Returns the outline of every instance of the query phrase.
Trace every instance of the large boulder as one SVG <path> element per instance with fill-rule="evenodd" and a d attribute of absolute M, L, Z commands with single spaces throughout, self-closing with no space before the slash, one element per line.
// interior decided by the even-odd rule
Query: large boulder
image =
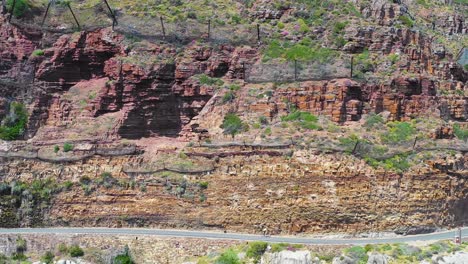
<path fill-rule="evenodd" d="M 373 253 L 371 254 L 370 254 L 368 259 L 367 264 L 388 264 L 389 262 L 389 257 L 386 255 L 377 253 Z"/>
<path fill-rule="evenodd" d="M 266 253 L 262 256 L 261 263 L 262 264 L 312 264 L 319 263 L 315 258 L 313 262 L 311 255 L 309 251 L 280 251 L 282 252 L 270 253 Z"/>
<path fill-rule="evenodd" d="M 457 252 L 453 254 L 448 256 L 440 257 L 433 259 L 433 263 L 442 264 L 467 264 L 468 262 L 468 252 Z"/>

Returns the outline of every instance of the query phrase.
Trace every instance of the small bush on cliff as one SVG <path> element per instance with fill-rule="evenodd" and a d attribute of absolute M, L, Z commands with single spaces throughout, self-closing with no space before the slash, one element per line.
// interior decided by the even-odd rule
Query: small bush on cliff
<path fill-rule="evenodd" d="M 68 252 L 68 248 L 66 244 L 62 243 L 61 242 L 58 246 L 58 248 L 57 248 L 60 253 L 62 254 L 66 254 Z"/>
<path fill-rule="evenodd" d="M 385 122 L 383 118 L 379 115 L 374 113 L 371 113 L 366 119 L 365 123 L 365 127 L 369 129 L 382 124 Z"/>
<path fill-rule="evenodd" d="M 271 245 L 271 252 L 280 252 L 284 250 L 288 250 L 293 251 L 298 249 L 303 248 L 303 245 L 299 244 L 279 243 L 276 243 Z"/>
<path fill-rule="evenodd" d="M 213 78 L 208 76 L 204 74 L 202 74 L 198 76 L 198 77 L 200 84 L 204 85 L 208 85 L 212 86 L 213 85 L 222 86 L 224 83 L 221 79 L 217 78 Z"/>
<path fill-rule="evenodd" d="M 82 248 L 81 248 L 77 245 L 73 245 L 69 247 L 68 252 L 71 257 L 80 257 L 84 255 L 84 252 Z"/>
<path fill-rule="evenodd" d="M 402 23 L 403 24 L 407 26 L 408 27 L 412 27 L 414 25 L 414 21 L 407 15 L 403 15 L 399 17 L 399 19 Z"/>
<path fill-rule="evenodd" d="M 368 259 L 368 256 L 365 249 L 363 247 L 359 246 L 354 246 L 345 250 L 345 254 L 355 260 L 357 260 L 357 263 L 366 263 Z"/>
<path fill-rule="evenodd" d="M 39 49 L 40 50 L 35 50 L 32 52 L 32 56 L 35 57 L 43 56 L 44 55 L 44 51 Z"/>
<path fill-rule="evenodd" d="M 53 253 L 49 251 L 47 251 L 41 258 L 41 262 L 48 264 L 54 263 L 53 262 L 54 257 L 55 257 Z"/>
<path fill-rule="evenodd" d="M 239 264 L 241 263 L 238 256 L 237 255 L 233 250 L 227 250 L 226 252 L 222 253 L 220 257 L 215 261 L 215 264 Z"/>
<path fill-rule="evenodd" d="M 251 242 L 249 245 L 249 247 L 246 253 L 246 256 L 253 259 L 257 263 L 259 262 L 261 257 L 267 249 L 268 243 L 264 242 Z"/>
<path fill-rule="evenodd" d="M 390 130 L 388 132 L 381 135 L 381 140 L 385 143 L 389 143 L 391 144 L 404 142 L 410 140 L 414 134 L 415 134 L 416 130 L 413 124 L 408 122 L 391 122 L 387 124 L 387 126 Z"/>
<path fill-rule="evenodd" d="M 281 120 L 286 122 L 289 121 L 296 121 L 297 124 L 302 127 L 306 129 L 313 130 L 321 130 L 322 128 L 317 124 L 318 118 L 314 115 L 308 112 L 299 111 L 295 110 L 295 111 L 288 115 L 281 118 Z"/>
<path fill-rule="evenodd" d="M 17 17 L 21 17 L 29 10 L 30 6 L 27 0 L 16 0 L 15 7 L 15 8 L 13 11 L 14 16 Z M 7 0 L 7 8 L 10 12 L 13 7 L 13 4 L 14 0 Z"/>
<path fill-rule="evenodd" d="M 455 136 L 459 139 L 462 140 L 466 142 L 468 139 L 468 129 L 462 129 L 459 124 L 455 124 L 453 127 Z"/>
<path fill-rule="evenodd" d="M 224 134 L 231 135 L 234 140 L 235 135 L 236 135 L 247 130 L 247 125 L 243 123 L 241 119 L 235 114 L 234 113 L 230 113 L 225 116 L 225 117 L 223 122 L 221 126 L 224 130 Z"/>
<path fill-rule="evenodd" d="M 26 251 L 27 249 L 27 244 L 26 240 L 20 237 L 19 236 L 16 240 L 16 252 L 21 253 Z"/>
<path fill-rule="evenodd" d="M 222 99 L 223 103 L 227 103 L 232 101 L 236 98 L 235 94 L 231 91 L 227 91 L 229 92 L 226 92 Z"/>
<path fill-rule="evenodd" d="M 114 258 L 112 263 L 115 264 L 133 264 L 135 263 L 132 258 L 129 252 L 129 248 L 126 245 L 123 253 L 118 255 L 115 257 Z"/>
<path fill-rule="evenodd" d="M 63 147 L 63 151 L 66 152 L 72 151 L 74 147 L 74 145 L 70 143 L 66 142 L 68 143 L 64 143 Z"/>
<path fill-rule="evenodd" d="M 199 183 L 200 188 L 205 189 L 207 189 L 209 184 L 208 182 L 204 181 L 200 182 Z"/>
<path fill-rule="evenodd" d="M 10 110 L 9 115 L 2 120 L 0 124 L 0 139 L 7 140 L 14 140 L 18 138 L 23 135 L 27 122 L 28 118 L 26 109 L 24 105 L 18 102 L 12 102 L 10 105 Z"/>

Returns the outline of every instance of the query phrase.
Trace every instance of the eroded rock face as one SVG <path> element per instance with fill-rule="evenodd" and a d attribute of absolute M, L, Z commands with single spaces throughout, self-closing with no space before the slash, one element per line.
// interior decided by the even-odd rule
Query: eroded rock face
<path fill-rule="evenodd" d="M 42 81 L 47 86 L 55 91 L 65 90 L 82 80 L 87 80 L 94 78 L 102 77 L 104 73 L 103 69 L 106 61 L 118 54 L 123 53 L 123 49 L 119 44 L 123 37 L 112 33 L 111 29 L 103 29 L 92 32 L 81 32 L 70 35 L 65 35 L 59 38 L 52 48 L 45 50 L 45 60 L 39 65 L 36 74 L 37 81 Z"/>
<path fill-rule="evenodd" d="M 71 190 L 57 194 L 50 208 L 42 212 L 42 225 L 102 226 L 139 226 L 185 228 L 220 228 L 230 231 L 258 233 L 266 226 L 271 234 L 338 232 L 372 232 L 398 230 L 403 226 L 421 230 L 437 226 L 445 226 L 467 217 L 465 208 L 468 203 L 467 194 L 458 190 L 468 189 L 468 183 L 463 167 L 445 166 L 442 159 L 438 164 L 429 164 L 419 171 L 413 171 L 400 175 L 387 173 L 382 170 L 376 170 L 356 158 L 340 155 L 313 155 L 303 152 L 287 160 L 281 156 L 236 156 L 218 159 L 213 165 L 215 169 L 208 173 L 191 174 L 187 179 L 191 181 L 209 181 L 208 188 L 203 191 L 207 201 L 200 200 L 196 190 L 191 190 L 192 196 L 179 197 L 167 191 L 167 178 L 155 172 L 150 180 L 145 172 L 148 165 L 139 155 L 133 155 L 110 158 L 97 156 L 78 162 L 69 162 L 65 169 L 61 164 L 19 159 L 2 159 L 0 166 L 4 181 L 8 182 L 20 177 L 24 181 L 40 178 L 52 177 L 59 182 L 69 180 L 77 183 Z M 86 195 L 78 180 L 84 175 L 97 179 L 102 172 L 109 172 L 117 179 L 125 181 L 133 180 L 146 186 L 146 190 L 114 187 L 110 188 L 99 187 L 92 195 Z M 9 217 L 2 220 L 8 219 L 12 225 L 24 225 L 37 223 Z M 176 190 L 182 182 L 172 180 L 171 187 Z M 8 212 L 16 212 L 12 204 Z M 11 203 L 11 199 L 3 201 Z"/>
<path fill-rule="evenodd" d="M 379 113 L 385 111 L 390 113 L 389 120 L 408 120 L 430 112 L 440 118 L 462 121 L 468 119 L 468 99 L 453 97 L 444 98 L 435 95 L 436 85 L 434 81 L 424 78 L 396 78 L 388 85 L 366 85 L 347 79 L 339 79 L 327 81 L 304 82 L 288 88 L 275 90 L 272 97 L 267 100 L 260 100 L 248 106 L 248 110 L 259 113 L 271 118 L 277 115 L 284 115 L 288 113 L 289 104 L 295 104 L 298 109 L 320 115 L 325 115 L 335 122 L 341 123 L 349 121 L 359 121 L 363 114 L 371 112 Z"/>

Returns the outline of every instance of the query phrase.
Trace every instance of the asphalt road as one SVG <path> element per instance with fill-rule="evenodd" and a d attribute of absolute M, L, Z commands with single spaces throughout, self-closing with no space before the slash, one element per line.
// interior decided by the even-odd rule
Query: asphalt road
<path fill-rule="evenodd" d="M 104 235 L 126 235 L 131 236 L 150 235 L 166 237 L 195 238 L 218 239 L 249 241 L 260 241 L 280 243 L 315 244 L 342 245 L 345 244 L 368 244 L 389 243 L 408 242 L 438 240 L 451 239 L 455 237 L 456 230 L 445 231 L 428 234 L 380 238 L 350 238 L 344 239 L 322 238 L 315 238 L 295 236 L 277 236 L 265 237 L 261 235 L 256 235 L 236 233 L 226 233 L 203 231 L 169 230 L 170 229 L 150 229 L 128 228 L 16 228 L 12 229 L 0 229 L 0 236 L 3 234 L 82 234 L 91 235 L 95 234 Z M 468 227 L 462 228 L 462 237 L 468 237 Z"/>

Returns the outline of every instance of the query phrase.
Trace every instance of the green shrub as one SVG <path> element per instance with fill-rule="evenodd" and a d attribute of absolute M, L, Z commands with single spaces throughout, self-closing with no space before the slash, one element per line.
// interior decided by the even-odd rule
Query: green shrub
<path fill-rule="evenodd" d="M 56 145 L 54 147 L 54 153 L 58 153 L 58 152 L 60 149 L 60 147 Z"/>
<path fill-rule="evenodd" d="M 36 200 L 46 201 L 50 201 L 51 195 L 59 191 L 60 187 L 58 186 L 53 178 L 46 178 L 48 179 L 40 180 L 33 180 L 28 189 L 33 196 Z"/>
<path fill-rule="evenodd" d="M 365 121 L 365 122 L 364 126 L 368 128 L 372 128 L 377 125 L 380 125 L 384 123 L 384 119 L 382 118 L 383 117 L 374 113 L 370 113 L 372 114 L 369 114 Z"/>
<path fill-rule="evenodd" d="M 68 248 L 66 244 L 62 243 L 61 242 L 58 246 L 58 251 L 62 254 L 66 254 L 68 252 Z"/>
<path fill-rule="evenodd" d="M 414 23 L 414 21 L 407 15 L 403 15 L 399 17 L 399 19 L 405 26 L 409 27 L 413 27 Z"/>
<path fill-rule="evenodd" d="M 348 23 L 349 22 L 336 22 L 333 27 L 333 33 L 337 34 L 341 34 L 342 32 L 346 27 Z"/>
<path fill-rule="evenodd" d="M 324 48 L 319 45 L 313 45 L 309 40 L 305 39 L 298 43 L 294 44 L 287 42 L 281 42 L 277 40 L 272 40 L 269 44 L 263 51 L 263 58 L 265 62 L 271 59 L 281 58 L 290 61 L 298 60 L 301 61 L 316 61 L 320 63 L 327 63 L 337 56 L 337 52 L 333 50 L 328 48 Z"/>
<path fill-rule="evenodd" d="M 267 125 L 268 124 L 268 120 L 266 116 L 263 116 L 259 117 L 259 123 L 263 125 Z"/>
<path fill-rule="evenodd" d="M 208 182 L 204 181 L 203 182 L 199 182 L 199 184 L 200 188 L 205 189 L 207 189 L 209 184 Z"/>
<path fill-rule="evenodd" d="M 19 236 L 16 240 L 16 252 L 20 253 L 21 252 L 25 252 L 27 249 L 27 244 L 26 240 L 20 237 Z"/>
<path fill-rule="evenodd" d="M 247 127 L 237 115 L 232 113 L 230 113 L 225 116 L 222 126 L 220 127 L 224 129 L 224 134 L 231 135 L 233 139 L 237 133 L 238 134 L 247 130 Z"/>
<path fill-rule="evenodd" d="M 241 89 L 241 86 L 237 84 L 231 84 L 229 87 L 230 90 L 233 91 L 237 91 Z"/>
<path fill-rule="evenodd" d="M 230 249 L 221 254 L 217 260 L 216 259 L 215 264 L 239 264 L 241 263 L 238 256 L 237 255 L 234 251 Z"/>
<path fill-rule="evenodd" d="M 371 157 L 365 157 L 365 160 L 370 166 L 375 167 L 381 167 L 389 171 L 394 171 L 398 173 L 401 173 L 407 171 L 411 166 L 411 165 L 408 161 L 407 155 L 403 154 L 399 155 L 395 155 L 395 156 L 388 159 L 382 161 L 378 161 Z"/>
<path fill-rule="evenodd" d="M 22 252 L 16 252 L 14 253 L 13 253 L 11 258 L 12 260 L 21 261 L 25 261 L 27 260 L 27 256 Z"/>
<path fill-rule="evenodd" d="M 111 187 L 118 184 L 118 181 L 114 178 L 110 172 L 102 172 L 97 182 L 98 185 L 101 185 L 108 189 L 113 188 Z"/>
<path fill-rule="evenodd" d="M 72 151 L 74 147 L 74 145 L 70 143 L 66 142 L 68 143 L 64 143 L 63 147 L 63 151 L 66 152 Z"/>
<path fill-rule="evenodd" d="M 354 134 L 352 134 L 348 137 L 343 137 L 339 138 L 339 145 L 345 149 L 343 150 L 347 153 L 351 153 L 354 149 L 357 143 L 360 139 Z"/>
<path fill-rule="evenodd" d="M 16 102 L 12 102 L 10 105 L 10 111 L 8 116 L 3 119 L 0 123 L 0 139 L 7 140 L 14 140 L 18 138 L 24 134 L 25 128 L 27 124 L 28 117 L 27 112 L 25 107 L 22 103 Z"/>
<path fill-rule="evenodd" d="M 68 252 L 71 257 L 80 257 L 84 255 L 84 252 L 82 248 L 81 248 L 77 245 L 73 245 L 68 248 Z"/>
<path fill-rule="evenodd" d="M 229 91 L 225 93 L 222 99 L 223 103 L 227 103 L 232 101 L 236 98 L 235 94 L 231 91 Z"/>
<path fill-rule="evenodd" d="M 15 7 L 15 8 L 13 11 L 14 16 L 17 17 L 22 17 L 30 8 L 29 4 L 27 0 L 16 0 Z M 10 12 L 13 7 L 13 4 L 14 0 L 7 0 L 6 5 L 7 3 L 7 8 Z"/>
<path fill-rule="evenodd" d="M 366 263 L 368 259 L 368 256 L 365 249 L 363 247 L 359 246 L 354 246 L 345 250 L 346 255 L 356 260 L 359 260 L 359 263 Z"/>
<path fill-rule="evenodd" d="M 135 263 L 132 258 L 129 252 L 129 248 L 126 245 L 123 253 L 118 255 L 115 257 L 114 258 L 112 262 L 114 264 L 133 264 Z"/>
<path fill-rule="evenodd" d="M 375 251 L 374 250 L 374 246 L 370 244 L 366 244 L 364 247 L 366 253 L 369 252 Z"/>
<path fill-rule="evenodd" d="M 292 121 L 296 121 L 297 124 L 302 127 L 306 129 L 313 130 L 321 130 L 322 128 L 317 124 L 318 118 L 314 115 L 308 112 L 304 112 L 295 110 L 295 111 L 286 116 L 282 117 L 281 116 L 281 120 L 285 122 Z"/>
<path fill-rule="evenodd" d="M 462 129 L 459 124 L 455 124 L 453 127 L 454 133 L 457 138 L 466 142 L 468 139 L 468 129 Z"/>
<path fill-rule="evenodd" d="M 467 71 L 468 71 L 468 64 L 465 64 L 464 66 L 464 70 Z"/>
<path fill-rule="evenodd" d="M 390 61 L 392 64 L 392 65 L 394 64 L 399 60 L 400 56 L 397 54 L 392 54 L 388 55 L 388 57 Z"/>
<path fill-rule="evenodd" d="M 39 49 L 40 50 L 35 50 L 32 52 L 32 56 L 35 57 L 43 56 L 44 55 L 44 51 Z"/>
<path fill-rule="evenodd" d="M 206 195 L 202 193 L 201 195 L 200 193 L 199 200 L 201 202 L 205 202 L 206 200 Z"/>
<path fill-rule="evenodd" d="M 63 185 L 64 189 L 66 190 L 70 190 L 72 188 L 73 184 L 74 183 L 68 180 L 64 182 Z"/>
<path fill-rule="evenodd" d="M 380 247 L 380 251 L 388 251 L 392 250 L 392 246 L 389 244 L 385 244 Z"/>
<path fill-rule="evenodd" d="M 41 262 L 48 264 L 54 263 L 53 262 L 54 257 L 55 257 L 53 253 L 49 251 L 47 251 L 41 258 Z"/>
<path fill-rule="evenodd" d="M 213 78 L 208 76 L 204 74 L 202 74 L 198 76 L 198 81 L 199 79 L 200 84 L 204 85 L 208 85 L 212 86 L 213 85 L 222 86 L 224 83 L 221 79 L 217 78 Z"/>
<path fill-rule="evenodd" d="M 85 185 L 89 185 L 92 181 L 89 176 L 84 175 L 84 176 L 81 177 L 79 181 L 80 181 L 81 184 Z"/>
<path fill-rule="evenodd" d="M 10 195 L 11 193 L 11 189 L 10 185 L 4 182 L 3 182 L 1 183 L 0 184 L 0 196 L 5 195 Z"/>
<path fill-rule="evenodd" d="M 416 130 L 413 124 L 408 122 L 401 122 L 395 121 L 397 122 L 391 122 L 387 123 L 387 127 L 390 128 L 388 132 L 381 135 L 381 140 L 385 143 L 398 143 L 406 141 L 412 138 L 415 134 Z"/>
<path fill-rule="evenodd" d="M 266 250 L 268 245 L 268 243 L 264 242 L 251 242 L 249 245 L 249 247 L 246 253 L 246 256 L 253 259 L 257 263 Z"/>

